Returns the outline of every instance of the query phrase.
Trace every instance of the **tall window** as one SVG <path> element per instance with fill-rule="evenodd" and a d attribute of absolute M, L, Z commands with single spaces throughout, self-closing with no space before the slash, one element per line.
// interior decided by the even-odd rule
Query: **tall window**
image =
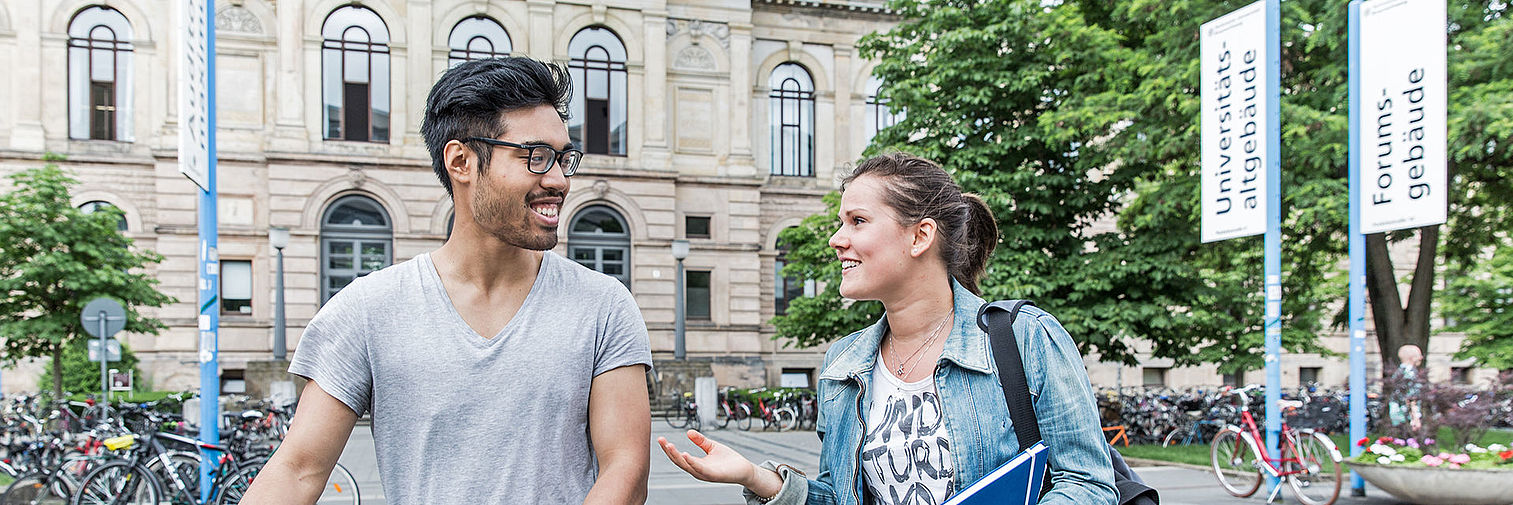
<path fill-rule="evenodd" d="M 223 314 L 252 314 L 252 298 L 253 290 L 251 261 L 243 260 L 221 260 L 220 285 L 221 310 Z"/>
<path fill-rule="evenodd" d="M 795 63 L 784 63 L 774 68 L 769 83 L 771 87 L 769 121 L 771 128 L 771 170 L 771 175 L 810 177 L 814 175 L 814 88 L 811 76 L 805 68 Z"/>
<path fill-rule="evenodd" d="M 464 61 L 494 58 L 506 56 L 512 51 L 512 43 L 508 34 L 498 22 L 486 16 L 475 16 L 464 19 L 456 24 L 449 35 L 449 65 L 455 65 Z"/>
<path fill-rule="evenodd" d="M 571 107 L 572 115 L 567 126 L 573 141 L 589 154 L 625 155 L 627 144 L 627 94 L 626 49 L 617 35 L 611 30 L 601 27 L 590 27 L 579 31 L 569 42 L 569 70 L 575 87 Z"/>
<path fill-rule="evenodd" d="M 775 281 L 774 296 L 774 315 L 784 315 L 789 305 L 794 299 L 804 296 L 813 296 L 815 288 L 815 283 L 797 277 L 785 276 L 782 269 L 787 265 L 786 255 L 789 248 L 785 242 L 780 239 L 777 243 L 778 254 L 774 266 Z"/>
<path fill-rule="evenodd" d="M 124 215 L 119 209 L 109 202 L 101 201 L 90 201 L 83 204 L 79 207 L 84 213 L 89 214 L 101 211 L 112 211 L 121 213 L 117 220 L 117 231 L 124 232 L 128 230 L 128 224 Z"/>
<path fill-rule="evenodd" d="M 711 282 L 712 272 L 707 270 L 686 270 L 685 275 L 685 317 L 690 320 L 711 320 Z"/>
<path fill-rule="evenodd" d="M 389 138 L 389 64 L 389 34 L 383 20 L 371 10 L 354 4 L 335 9 L 326 19 L 322 29 L 322 81 L 324 138 L 359 141 L 387 142 Z"/>
<path fill-rule="evenodd" d="M 902 113 L 895 113 L 889 106 L 889 100 L 880 98 L 879 91 L 883 81 L 875 76 L 868 79 L 866 93 L 865 119 L 866 137 L 869 142 L 880 130 L 893 125 L 902 117 Z"/>
<path fill-rule="evenodd" d="M 69 137 L 76 139 L 131 140 L 130 116 L 132 29 L 127 19 L 120 12 L 106 6 L 90 6 L 76 13 L 69 26 L 68 60 Z"/>
<path fill-rule="evenodd" d="M 568 253 L 570 258 L 582 265 L 615 278 L 619 280 L 629 288 L 630 283 L 629 266 L 630 244 L 630 235 L 624 218 L 613 209 L 600 205 L 588 207 L 577 213 L 570 225 L 568 239 Z"/>
<path fill-rule="evenodd" d="M 387 213 L 379 203 L 365 196 L 351 195 L 339 199 L 328 208 L 323 217 L 321 231 L 321 299 L 323 303 L 356 278 L 388 266 L 392 261 L 391 245 L 393 236 L 391 222 Z"/>

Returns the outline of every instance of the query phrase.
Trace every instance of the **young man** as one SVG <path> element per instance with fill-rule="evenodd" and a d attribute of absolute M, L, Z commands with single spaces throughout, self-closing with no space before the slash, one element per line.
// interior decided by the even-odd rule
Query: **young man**
<path fill-rule="evenodd" d="M 548 251 L 556 245 L 559 211 L 582 152 L 572 149 L 564 121 L 571 85 L 563 68 L 521 57 L 465 62 L 447 71 L 429 93 L 422 129 L 437 175 L 456 203 L 453 234 L 440 249 L 357 279 L 326 303 L 306 328 L 289 372 L 309 378 L 287 437 L 241 503 L 263 505 L 314 504 L 359 415 L 370 411 L 384 497 L 393 504 L 644 503 L 648 476 L 650 418 L 643 371 L 652 363 L 645 325 L 631 295 L 621 283 Z"/>

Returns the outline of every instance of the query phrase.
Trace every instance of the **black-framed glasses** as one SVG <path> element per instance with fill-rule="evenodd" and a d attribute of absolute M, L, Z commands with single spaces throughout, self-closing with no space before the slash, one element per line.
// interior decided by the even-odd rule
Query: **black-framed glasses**
<path fill-rule="evenodd" d="M 556 164 L 560 163 L 563 176 L 570 177 L 574 175 L 584 154 L 582 151 L 576 149 L 558 150 L 546 145 L 523 145 L 491 138 L 479 137 L 469 137 L 467 141 L 478 141 L 494 146 L 500 146 L 526 150 L 528 163 L 527 168 L 529 172 L 540 175 L 545 174 Z"/>

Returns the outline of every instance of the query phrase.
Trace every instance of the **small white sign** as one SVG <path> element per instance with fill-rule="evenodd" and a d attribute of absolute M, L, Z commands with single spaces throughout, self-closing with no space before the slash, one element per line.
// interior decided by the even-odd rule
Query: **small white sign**
<path fill-rule="evenodd" d="M 1268 159 L 1270 98 L 1267 89 L 1271 48 L 1267 45 L 1266 1 L 1261 0 L 1206 23 L 1200 28 L 1201 58 L 1201 191 L 1202 205 L 1201 236 L 1204 243 L 1265 233 L 1267 222 L 1268 167 L 1272 160 Z"/>
<path fill-rule="evenodd" d="M 181 37 L 178 92 L 179 159 L 180 171 L 204 191 L 209 191 L 209 141 L 208 118 L 211 98 L 208 92 L 207 8 L 205 0 L 183 0 L 178 3 L 180 7 L 179 25 Z"/>
<path fill-rule="evenodd" d="M 1447 12 L 1444 0 L 1376 0 L 1361 4 L 1360 27 L 1360 96 L 1359 133 L 1360 137 L 1359 168 L 1360 227 L 1363 233 L 1374 233 L 1446 223 L 1447 213 Z"/>

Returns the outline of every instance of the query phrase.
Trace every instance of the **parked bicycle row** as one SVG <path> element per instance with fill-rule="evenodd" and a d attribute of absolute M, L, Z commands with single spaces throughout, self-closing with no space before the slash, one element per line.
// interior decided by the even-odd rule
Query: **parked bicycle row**
<path fill-rule="evenodd" d="M 714 410 L 713 426 L 705 426 L 699 418 L 697 405 L 692 392 L 685 392 L 675 395 L 676 403 L 672 408 L 664 412 L 664 420 L 674 428 L 700 429 L 713 428 L 720 429 L 763 430 L 773 429 L 777 431 L 802 430 L 813 430 L 817 421 L 818 410 L 815 391 L 805 388 L 774 388 L 738 389 L 731 386 L 719 389 Z"/>
<path fill-rule="evenodd" d="M 1191 388 L 1182 390 L 1129 388 L 1122 389 L 1106 388 L 1098 390 L 1097 397 L 1104 425 L 1118 428 L 1129 443 L 1174 445 L 1207 444 L 1223 426 L 1237 423 L 1240 417 L 1236 400 L 1228 395 L 1229 387 Z M 1283 420 L 1291 426 L 1326 433 L 1341 433 L 1349 430 L 1349 392 L 1309 387 L 1283 392 L 1280 404 Z M 1244 389 L 1254 416 L 1265 419 L 1264 388 L 1259 385 Z M 1374 426 L 1381 406 L 1376 394 L 1370 394 L 1367 401 L 1368 425 Z"/>
<path fill-rule="evenodd" d="M 16 480 L 0 494 L 0 505 L 39 504 L 160 504 L 193 505 L 237 503 L 287 431 L 293 406 L 238 398 L 226 403 L 242 404 L 250 408 L 222 414 L 220 445 L 200 442 L 195 424 L 185 420 L 170 402 L 120 403 L 106 409 L 91 402 L 53 402 L 21 395 L 0 402 L 0 470 Z M 359 504 L 360 500 L 354 476 L 340 464 L 336 466 L 319 503 Z M 200 490 L 201 454 L 212 455 L 211 494 L 202 501 Z"/>

